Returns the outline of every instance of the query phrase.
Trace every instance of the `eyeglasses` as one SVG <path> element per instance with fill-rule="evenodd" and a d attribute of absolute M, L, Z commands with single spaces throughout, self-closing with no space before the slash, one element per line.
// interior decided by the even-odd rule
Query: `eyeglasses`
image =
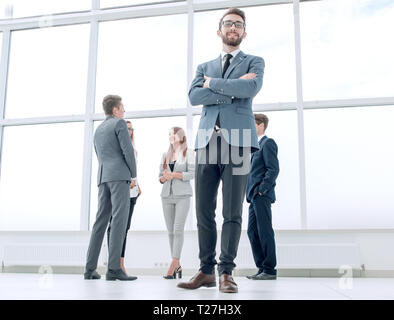
<path fill-rule="evenodd" d="M 128 128 L 128 131 L 132 131 L 133 133 L 134 129 L 135 128 Z"/>
<path fill-rule="evenodd" d="M 226 27 L 227 28 L 231 28 L 233 24 L 236 27 L 234 28 L 241 29 L 245 27 L 245 23 L 244 22 L 236 21 L 227 20 L 222 22 L 222 26 Z"/>

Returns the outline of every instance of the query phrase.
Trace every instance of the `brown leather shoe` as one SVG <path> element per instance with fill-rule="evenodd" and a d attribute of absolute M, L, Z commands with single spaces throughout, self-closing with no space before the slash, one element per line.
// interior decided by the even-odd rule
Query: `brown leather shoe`
<path fill-rule="evenodd" d="M 205 274 L 200 271 L 192 277 L 189 282 L 182 282 L 178 283 L 177 287 L 185 289 L 196 289 L 202 286 L 207 287 L 215 287 L 216 283 L 215 274 Z"/>
<path fill-rule="evenodd" d="M 237 285 L 231 275 L 226 274 L 222 274 L 219 278 L 219 290 L 224 293 L 236 293 L 238 292 L 238 288 Z"/>

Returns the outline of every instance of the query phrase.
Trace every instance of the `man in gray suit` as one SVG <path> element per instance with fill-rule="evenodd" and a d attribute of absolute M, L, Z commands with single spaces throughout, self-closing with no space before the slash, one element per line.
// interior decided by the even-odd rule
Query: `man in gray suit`
<path fill-rule="evenodd" d="M 218 265 L 219 281 L 219 288 L 220 292 L 233 293 L 238 292 L 238 288 L 232 276 L 232 271 L 235 267 L 234 260 L 236 256 L 241 233 L 242 213 L 242 206 L 245 195 L 247 179 L 250 167 L 250 153 L 259 149 L 252 107 L 252 99 L 261 90 L 264 67 L 264 60 L 260 57 L 245 54 L 239 49 L 241 41 L 246 37 L 245 26 L 245 15 L 243 11 L 236 8 L 231 8 L 224 14 L 219 23 L 217 34 L 223 41 L 222 54 L 214 60 L 199 65 L 189 92 L 189 98 L 192 105 L 203 105 L 199 128 L 195 146 L 197 153 L 195 181 L 196 199 L 196 207 L 199 247 L 200 271 L 188 282 L 179 283 L 178 287 L 186 289 L 195 289 L 202 286 L 209 287 L 216 286 L 215 272 L 217 232 L 215 218 L 215 213 L 218 189 L 220 181 L 222 182 L 223 205 L 223 222 L 221 238 L 221 248 L 220 261 Z"/>
<path fill-rule="evenodd" d="M 98 199 L 98 210 L 95 223 L 93 227 L 87 254 L 87 261 L 84 276 L 85 279 L 101 279 L 96 270 L 99 256 L 104 235 L 108 226 L 109 221 L 112 215 L 111 230 L 109 241 L 109 249 L 108 270 L 106 274 L 106 280 L 134 280 L 138 278 L 126 275 L 120 267 L 121 250 L 126 230 L 129 207 L 129 190 L 131 186 L 130 181 L 136 177 L 136 166 L 134 153 L 126 122 L 123 120 L 124 110 L 121 97 L 114 95 L 107 95 L 103 101 L 103 107 L 106 117 L 103 123 L 98 126 L 94 136 L 94 144 L 99 163 L 98 172 L 98 186 L 99 190 Z"/>

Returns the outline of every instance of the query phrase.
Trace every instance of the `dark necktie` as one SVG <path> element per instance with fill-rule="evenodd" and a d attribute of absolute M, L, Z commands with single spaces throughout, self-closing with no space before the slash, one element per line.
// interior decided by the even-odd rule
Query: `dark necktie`
<path fill-rule="evenodd" d="M 224 75 L 226 72 L 230 64 L 230 60 L 233 56 L 231 54 L 227 54 L 225 55 L 226 59 L 226 60 L 223 67 L 222 77 L 223 79 Z"/>

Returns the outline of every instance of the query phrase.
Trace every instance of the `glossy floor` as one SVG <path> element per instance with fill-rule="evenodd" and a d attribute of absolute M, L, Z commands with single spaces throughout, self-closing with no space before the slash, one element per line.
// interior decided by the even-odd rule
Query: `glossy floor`
<path fill-rule="evenodd" d="M 158 276 L 150 276 L 138 275 L 138 280 L 129 282 L 113 281 L 106 281 L 103 276 L 101 280 L 84 280 L 82 275 L 70 274 L 38 274 L 0 273 L 0 300 L 6 300 L 10 299 L 17 300 L 35 299 L 64 300 L 100 300 L 104 299 L 131 300 L 233 300 L 323 300 L 376 299 L 394 299 L 394 278 L 355 278 L 351 279 L 335 278 L 302 278 L 280 277 L 274 281 L 257 281 L 249 280 L 244 277 L 234 277 L 239 287 L 239 292 L 235 294 L 220 293 L 218 288 L 200 288 L 196 290 L 184 290 L 176 287 L 177 282 L 186 280 L 190 278 L 171 280 L 166 280 Z"/>

